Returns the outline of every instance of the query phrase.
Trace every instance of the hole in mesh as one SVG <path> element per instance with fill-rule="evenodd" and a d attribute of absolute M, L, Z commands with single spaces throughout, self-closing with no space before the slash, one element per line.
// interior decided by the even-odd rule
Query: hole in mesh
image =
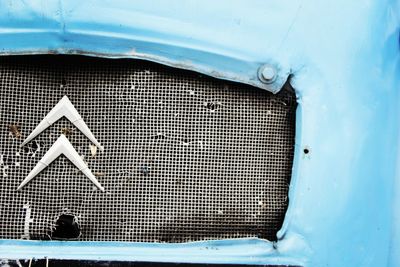
<path fill-rule="evenodd" d="M 28 154 L 34 154 L 40 150 L 43 145 L 44 144 L 35 140 L 22 147 L 22 149 L 23 153 Z"/>
<path fill-rule="evenodd" d="M 218 109 L 220 105 L 220 103 L 208 102 L 210 103 L 207 103 L 205 104 L 206 108 L 212 111 L 214 111 Z"/>
<path fill-rule="evenodd" d="M 76 240 L 80 237 L 81 233 L 79 224 L 77 219 L 75 216 L 71 215 L 62 214 L 57 220 L 55 226 L 55 227 L 51 234 L 51 238 L 55 240 Z"/>
<path fill-rule="evenodd" d="M 63 87 L 67 85 L 67 82 L 65 78 L 62 78 L 61 83 L 61 87 Z"/>

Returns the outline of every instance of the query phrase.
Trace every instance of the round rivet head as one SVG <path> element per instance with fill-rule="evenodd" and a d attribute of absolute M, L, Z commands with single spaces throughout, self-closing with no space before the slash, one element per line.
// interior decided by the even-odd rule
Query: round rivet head
<path fill-rule="evenodd" d="M 259 70 L 259 78 L 262 82 L 267 83 L 271 83 L 275 81 L 277 75 L 276 71 L 274 67 L 270 65 L 263 65 Z"/>

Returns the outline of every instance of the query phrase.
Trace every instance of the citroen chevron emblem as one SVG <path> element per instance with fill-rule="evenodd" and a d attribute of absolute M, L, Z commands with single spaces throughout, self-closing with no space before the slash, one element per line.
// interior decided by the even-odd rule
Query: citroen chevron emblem
<path fill-rule="evenodd" d="M 97 186 L 100 190 L 104 192 L 104 189 L 92 173 L 88 167 L 69 141 L 63 133 L 46 153 L 18 187 L 17 190 L 21 189 L 38 174 L 48 166 L 62 154 L 68 158 L 77 168 Z M 61 118 L 65 117 L 69 120 L 87 137 L 101 150 L 103 150 L 103 148 L 91 132 L 67 96 L 64 96 L 59 102 L 48 114 L 21 145 L 22 146 L 28 143 L 42 132 Z"/>
<path fill-rule="evenodd" d="M 19 190 L 31 180 L 39 173 L 48 166 L 56 159 L 62 154 L 68 158 L 73 164 L 93 182 L 100 190 L 104 191 L 104 189 L 92 173 L 83 160 L 66 137 L 65 135 L 61 135 L 29 174 L 20 185 L 17 190 Z"/>
<path fill-rule="evenodd" d="M 75 108 L 67 96 L 64 96 L 58 103 L 46 116 L 33 131 L 21 145 L 22 146 L 26 145 L 29 142 L 42 132 L 61 118 L 65 117 L 72 123 L 91 141 L 101 150 L 103 151 L 103 148 L 94 136 Z"/>

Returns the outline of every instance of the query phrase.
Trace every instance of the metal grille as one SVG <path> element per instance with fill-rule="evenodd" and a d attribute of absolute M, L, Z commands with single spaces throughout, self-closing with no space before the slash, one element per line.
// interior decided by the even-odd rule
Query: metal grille
<path fill-rule="evenodd" d="M 98 241 L 180 242 L 201 240 L 251 237 L 276 239 L 276 233 L 281 226 L 288 202 L 287 197 L 293 159 L 296 98 L 288 84 L 277 96 L 250 86 L 218 80 L 187 71 L 179 70 L 148 62 L 136 60 L 116 60 L 71 56 L 13 56 L 0 58 L 0 238 L 12 238 L 49 239 L 56 226 L 57 219 L 64 214 L 74 215 L 82 231 L 79 240 Z M 16 191 L 17 187 L 61 134 L 65 134 L 107 191 L 101 192 L 63 156 L 59 158 L 20 191 Z M 93 133 L 106 149 L 93 153 L 90 141 L 66 119 L 62 119 L 47 129 L 26 146 L 21 148 L 21 143 L 64 95 L 68 96 Z"/>

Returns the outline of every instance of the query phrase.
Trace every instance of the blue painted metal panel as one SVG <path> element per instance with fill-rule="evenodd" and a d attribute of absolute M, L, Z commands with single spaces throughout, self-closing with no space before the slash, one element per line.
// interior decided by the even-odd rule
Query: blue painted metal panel
<path fill-rule="evenodd" d="M 6 54 L 59 53 L 114 57 L 143 58 L 182 68 L 191 69 L 217 77 L 246 83 L 272 90 L 278 89 L 288 74 L 293 74 L 292 83 L 299 98 L 295 161 L 289 197 L 290 203 L 283 227 L 278 234 L 279 240 L 276 245 L 264 240 L 252 239 L 172 244 L 77 242 L 0 241 L 0 258 L 17 258 L 42 257 L 59 258 L 227 263 L 296 264 L 307 266 L 400 266 L 400 197 L 399 114 L 400 55 L 399 51 L 400 5 L 398 0 L 317 1 L 313 0 L 271 1 L 134 1 L 24 1 L 0 0 L 0 53 Z M 257 77 L 257 69 L 265 63 L 274 64 L 279 70 L 279 79 L 272 87 L 261 83 Z M 310 153 L 304 155 L 303 148 L 308 148 Z"/>

